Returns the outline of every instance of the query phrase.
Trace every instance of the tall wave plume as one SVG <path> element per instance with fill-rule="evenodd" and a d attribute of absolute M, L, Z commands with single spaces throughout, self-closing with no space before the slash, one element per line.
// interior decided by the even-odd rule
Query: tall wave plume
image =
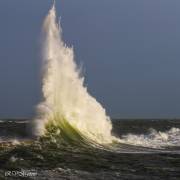
<path fill-rule="evenodd" d="M 49 12 L 44 21 L 43 28 L 43 75 L 42 86 L 43 100 L 38 106 L 38 114 L 36 120 L 35 118 L 34 134 L 39 136 L 43 135 L 47 133 L 51 133 L 60 135 L 72 140 L 79 139 L 88 139 L 98 143 L 111 143 L 114 138 L 111 134 L 112 125 L 110 119 L 106 114 L 105 109 L 92 96 L 88 93 L 87 89 L 84 85 L 84 78 L 80 76 L 80 70 L 78 69 L 74 59 L 74 53 L 72 48 L 67 47 L 63 41 L 62 36 L 62 31 L 60 23 L 57 23 L 56 16 L 55 5 L 53 5 Z"/>

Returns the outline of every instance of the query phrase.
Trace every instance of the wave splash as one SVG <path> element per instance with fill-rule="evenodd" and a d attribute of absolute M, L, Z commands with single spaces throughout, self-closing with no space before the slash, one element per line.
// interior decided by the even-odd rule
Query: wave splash
<path fill-rule="evenodd" d="M 137 135 L 131 134 L 129 134 L 122 136 L 121 143 L 131 144 L 131 145 L 147 147 L 152 148 L 160 148 L 173 147 L 180 146 L 180 129 L 174 127 L 169 130 L 164 132 L 158 131 L 154 129 L 150 129 L 150 133 L 146 134 Z"/>
<path fill-rule="evenodd" d="M 115 139 L 111 134 L 112 127 L 110 119 L 106 114 L 105 109 L 92 96 L 88 93 L 87 89 L 84 85 L 84 78 L 80 76 L 80 71 L 77 66 L 74 60 L 74 53 L 72 48 L 66 46 L 62 39 L 62 31 L 60 23 L 56 23 L 56 15 L 55 6 L 53 5 L 49 12 L 44 21 L 43 28 L 43 72 L 42 91 L 44 100 L 37 106 L 38 112 L 37 118 L 34 121 L 34 134 L 38 136 L 42 136 L 48 132 L 63 135 L 73 140 L 81 137 L 89 139 L 94 141 L 98 143 L 110 143 Z"/>
<path fill-rule="evenodd" d="M 43 46 L 42 50 L 43 68 L 43 78 L 42 85 L 43 101 L 38 105 L 37 110 L 38 110 L 37 117 L 33 122 L 33 135 L 40 136 L 46 135 L 54 137 L 61 137 L 67 141 L 89 142 L 100 144 L 108 144 L 116 142 L 138 146 L 154 148 L 157 148 L 169 146 L 177 146 L 180 141 L 180 129 L 174 128 L 166 132 L 160 132 L 153 130 L 147 135 L 135 135 L 131 134 L 125 135 L 118 139 L 111 134 L 112 126 L 110 119 L 106 114 L 105 109 L 88 93 L 87 89 L 84 85 L 84 78 L 80 76 L 80 72 L 74 60 L 74 53 L 72 48 L 66 46 L 62 38 L 62 31 L 60 23 L 56 23 L 56 15 L 55 6 L 53 5 L 44 21 L 43 28 Z"/>

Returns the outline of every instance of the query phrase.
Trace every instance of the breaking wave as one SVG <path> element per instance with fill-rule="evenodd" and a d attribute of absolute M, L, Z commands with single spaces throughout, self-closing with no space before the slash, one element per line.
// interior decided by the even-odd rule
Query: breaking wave
<path fill-rule="evenodd" d="M 120 143 L 144 147 L 157 148 L 168 146 L 178 146 L 180 139 L 180 129 L 176 128 L 173 128 L 165 132 L 159 132 L 155 130 L 151 130 L 149 134 L 135 135 L 131 134 L 125 135 L 120 138 L 113 136 L 111 132 L 112 128 L 111 120 L 106 114 L 105 110 L 97 100 L 88 93 L 87 89 L 84 85 L 84 78 L 80 76 L 80 71 L 77 66 L 74 59 L 74 53 L 73 48 L 67 47 L 62 38 L 62 31 L 60 23 L 57 24 L 55 6 L 54 3 L 43 23 L 43 45 L 42 49 L 43 71 L 42 89 L 43 99 L 37 108 L 37 116 L 33 121 L 33 134 L 36 136 L 48 136 L 57 141 L 57 139 L 63 139 L 68 142 L 73 142 L 95 144 L 107 144 Z"/>
<path fill-rule="evenodd" d="M 137 135 L 131 134 L 129 134 L 122 136 L 121 142 L 124 143 L 131 144 L 131 145 L 147 147 L 152 148 L 163 148 L 171 146 L 171 147 L 176 146 L 180 146 L 180 129 L 178 128 L 172 128 L 169 130 L 164 132 L 158 131 L 157 131 L 154 129 L 150 129 L 150 133 L 146 134 Z"/>
<path fill-rule="evenodd" d="M 53 5 L 49 12 L 44 21 L 43 28 L 43 79 L 42 86 L 43 100 L 38 106 L 38 110 L 37 117 L 34 121 L 34 134 L 40 136 L 51 133 L 65 137 L 72 140 L 88 139 L 98 143 L 110 143 L 116 138 L 111 135 L 112 126 L 110 119 L 106 114 L 105 110 L 97 100 L 88 93 L 87 89 L 84 85 L 84 78 L 80 76 L 80 70 L 78 69 L 74 59 L 74 53 L 72 48 L 66 46 L 62 38 L 62 31 L 60 23 L 56 23 L 56 15 L 55 6 Z"/>

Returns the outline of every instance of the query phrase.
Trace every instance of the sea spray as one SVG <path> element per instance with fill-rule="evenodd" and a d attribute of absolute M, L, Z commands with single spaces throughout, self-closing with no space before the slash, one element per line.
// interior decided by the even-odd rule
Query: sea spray
<path fill-rule="evenodd" d="M 38 136 L 41 136 L 47 133 L 52 133 L 65 136 L 72 140 L 75 138 L 77 139 L 81 137 L 91 140 L 98 143 L 111 143 L 114 138 L 111 134 L 112 127 L 110 119 L 106 114 L 105 110 L 97 100 L 89 94 L 86 87 L 84 85 L 84 78 L 80 76 L 80 70 L 78 69 L 74 59 L 74 52 L 72 48 L 66 46 L 62 38 L 62 31 L 60 23 L 56 23 L 56 15 L 55 6 L 53 5 L 45 19 L 43 25 L 43 46 L 42 50 L 43 68 L 43 74 L 42 87 L 43 101 L 38 105 L 37 110 L 37 116 L 33 122 L 34 126 L 33 133 Z"/>
<path fill-rule="evenodd" d="M 172 128 L 164 132 L 158 131 L 154 129 L 149 129 L 149 133 L 145 134 L 138 134 L 140 135 L 131 134 L 123 135 L 121 139 L 121 143 L 129 144 L 130 145 L 146 147 L 153 148 L 162 148 L 171 147 L 175 147 L 180 145 L 180 129 L 178 128 L 172 127 Z"/>

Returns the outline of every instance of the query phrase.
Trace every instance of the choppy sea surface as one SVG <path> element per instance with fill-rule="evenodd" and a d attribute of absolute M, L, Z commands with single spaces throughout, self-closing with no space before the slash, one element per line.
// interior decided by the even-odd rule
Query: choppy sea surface
<path fill-rule="evenodd" d="M 79 143 L 69 142 L 65 140 L 56 141 L 51 139 L 51 137 L 38 139 L 32 139 L 28 134 L 28 120 L 13 120 L 0 120 L 0 179 L 51 179 L 92 180 L 96 179 L 99 180 L 103 179 L 112 180 L 110 179 L 119 180 L 123 179 L 131 180 L 135 179 L 139 180 L 168 179 L 173 180 L 180 179 L 180 120 L 164 119 L 149 119 L 147 120 L 131 119 L 112 120 L 113 126 L 113 134 L 120 139 L 120 142 L 106 147 L 94 147 L 90 145 L 82 145 Z"/>

